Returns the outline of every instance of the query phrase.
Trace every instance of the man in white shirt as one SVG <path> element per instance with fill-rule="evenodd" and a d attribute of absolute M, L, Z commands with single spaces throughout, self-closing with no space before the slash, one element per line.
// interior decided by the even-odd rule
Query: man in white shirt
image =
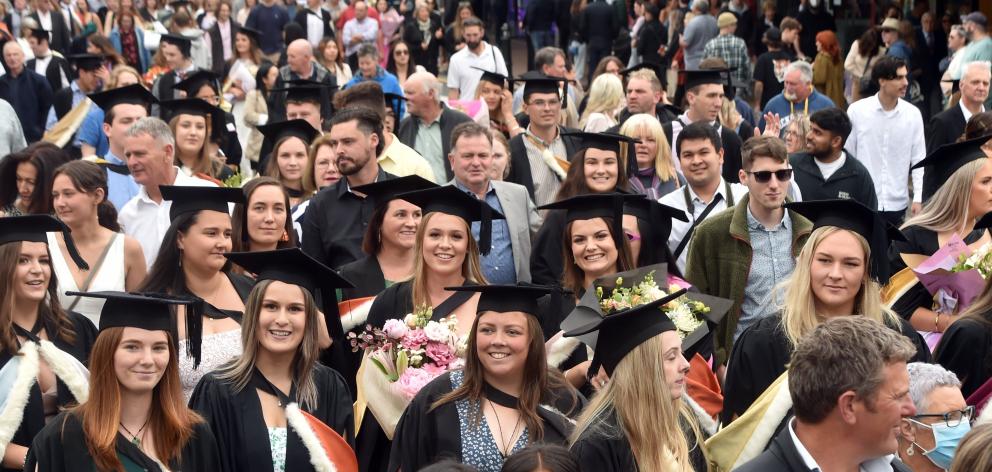
<path fill-rule="evenodd" d="M 839 316 L 827 320 L 801 339 L 792 354 L 788 372 L 788 386 L 795 417 L 772 440 L 766 451 L 736 470 L 740 472 L 756 472 L 790 470 L 859 470 L 863 472 L 889 472 L 910 469 L 895 456 L 898 445 L 897 436 L 904 419 L 914 416 L 917 412 L 909 393 L 910 383 L 907 362 L 916 352 L 913 343 L 897 331 L 863 316 Z"/>
<path fill-rule="evenodd" d="M 346 57 L 353 71 L 358 68 L 358 58 L 357 53 L 360 47 L 365 44 L 373 45 L 378 33 L 379 27 L 377 20 L 368 17 L 368 4 L 362 0 L 357 0 L 354 4 L 355 17 L 345 22 L 342 35 L 342 40 L 346 47 Z"/>
<path fill-rule="evenodd" d="M 926 154 L 922 116 L 916 107 L 902 99 L 908 87 L 908 68 L 902 59 L 885 55 L 873 65 L 873 79 L 878 81 L 880 90 L 876 95 L 864 98 L 851 105 L 847 111 L 852 124 L 852 131 L 845 145 L 846 150 L 865 165 L 873 179 L 878 199 L 878 210 L 887 221 L 898 227 L 902 222 L 911 203 L 913 215 L 920 210 L 922 201 L 923 169 L 912 170 L 913 197 L 911 202 L 907 184 L 911 167 L 925 158 Z"/>
<path fill-rule="evenodd" d="M 139 120 L 129 129 L 124 138 L 124 152 L 127 164 L 133 178 L 141 187 L 138 194 L 124 205 L 118 216 L 119 223 L 126 234 L 138 240 L 144 252 L 147 267 L 152 267 L 166 233 L 171 223 L 169 212 L 172 202 L 163 200 L 159 185 L 194 186 L 217 186 L 214 183 L 194 177 L 187 176 L 173 165 L 175 152 L 175 140 L 168 125 L 159 118 L 147 117 Z"/>
<path fill-rule="evenodd" d="M 470 100 L 475 98 L 475 91 L 481 78 L 483 71 L 494 72 L 505 76 L 509 76 L 508 70 L 500 50 L 495 46 L 488 43 L 484 40 L 485 32 L 483 22 L 474 16 L 463 21 L 463 38 L 466 46 L 451 56 L 447 77 L 447 83 L 449 91 L 449 99 L 454 100 L 461 98 Z"/>

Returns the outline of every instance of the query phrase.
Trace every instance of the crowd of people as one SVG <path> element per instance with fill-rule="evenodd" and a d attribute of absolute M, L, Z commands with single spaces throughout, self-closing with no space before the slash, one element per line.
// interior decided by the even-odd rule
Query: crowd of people
<path fill-rule="evenodd" d="M 992 101 L 992 44 L 987 17 L 968 2 L 848 2 L 748 0 L 531 0 L 522 5 L 426 0 L 143 0 L 0 0 L 0 443 L 3 471 L 479 471 L 500 472 L 657 471 L 992 471 L 992 295 Z"/>

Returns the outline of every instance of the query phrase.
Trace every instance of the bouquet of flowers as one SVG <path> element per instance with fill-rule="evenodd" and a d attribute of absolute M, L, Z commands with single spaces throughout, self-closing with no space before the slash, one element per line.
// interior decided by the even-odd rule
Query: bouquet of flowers
<path fill-rule="evenodd" d="M 655 270 L 650 270 L 641 281 L 630 287 L 623 287 L 623 277 L 617 277 L 613 288 L 608 296 L 604 296 L 604 286 L 596 286 L 596 294 L 601 309 L 605 316 L 658 300 L 684 289 L 676 284 L 671 284 L 667 287 L 667 291 L 659 287 L 654 278 Z M 705 325 L 705 317 L 712 309 L 700 300 L 692 300 L 684 293 L 683 295 L 665 304 L 661 308 L 674 323 L 681 339 L 684 339 Z"/>
<path fill-rule="evenodd" d="M 992 244 L 987 244 L 973 253 L 958 235 L 954 234 L 946 244 L 914 269 L 917 278 L 934 297 L 935 310 L 940 313 L 949 314 L 963 309 L 970 305 L 985 287 L 985 280 L 992 271 Z"/>
<path fill-rule="evenodd" d="M 367 402 L 368 407 L 390 438 L 405 407 L 426 384 L 448 371 L 463 367 L 465 346 L 458 338 L 456 331 L 457 320 L 453 316 L 441 321 L 431 321 L 432 310 L 429 306 L 418 308 L 401 319 L 389 319 L 380 330 L 369 325 L 359 334 L 352 332 L 347 335 L 354 351 L 364 350 L 367 362 L 363 366 L 359 375 L 360 388 Z"/>

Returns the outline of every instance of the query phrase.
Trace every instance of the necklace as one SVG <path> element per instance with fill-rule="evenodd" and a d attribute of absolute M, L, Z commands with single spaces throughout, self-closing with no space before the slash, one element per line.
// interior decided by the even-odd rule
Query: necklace
<path fill-rule="evenodd" d="M 131 436 L 130 442 L 136 446 L 140 448 L 141 446 L 141 439 L 138 437 L 141 436 L 144 429 L 147 425 L 150 417 L 146 419 L 144 424 L 138 429 L 137 434 L 132 433 L 121 421 L 119 424 L 124 430 L 127 434 Z"/>
<path fill-rule="evenodd" d="M 518 416 L 513 429 L 509 441 L 504 443 L 503 438 L 503 434 L 499 417 L 498 412 L 495 407 L 495 406 L 491 400 L 487 398 L 492 409 L 497 422 L 498 431 L 499 433 L 498 448 L 501 455 L 505 458 L 509 456 L 511 447 L 513 446 L 513 439 L 515 436 L 520 423 L 520 416 Z"/>

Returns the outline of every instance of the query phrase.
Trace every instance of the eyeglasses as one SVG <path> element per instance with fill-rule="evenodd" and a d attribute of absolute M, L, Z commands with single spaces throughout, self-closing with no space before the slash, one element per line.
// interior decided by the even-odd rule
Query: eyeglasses
<path fill-rule="evenodd" d="M 942 419 L 945 424 L 950 428 L 956 427 L 963 421 L 967 421 L 970 423 L 972 418 L 974 417 L 974 406 L 968 406 L 964 409 L 960 410 L 956 410 L 941 414 L 922 414 L 914 416 L 910 419 L 917 423 L 927 427 L 931 426 L 914 420 L 926 418 L 937 418 Z"/>
<path fill-rule="evenodd" d="M 395 50 L 394 53 L 394 55 L 409 55 L 409 51 L 407 50 Z"/>
<path fill-rule="evenodd" d="M 774 175 L 779 182 L 786 182 L 791 180 L 793 169 L 780 169 L 776 171 L 757 171 L 755 172 L 745 171 L 746 174 L 754 176 L 755 180 L 759 183 L 768 183 Z"/>
<path fill-rule="evenodd" d="M 628 232 L 624 232 L 629 242 L 637 241 L 641 240 L 641 236 L 639 235 Z"/>
<path fill-rule="evenodd" d="M 560 106 L 562 102 L 559 100 L 553 100 L 547 101 L 538 99 L 531 102 L 530 104 L 539 108 L 543 108 L 548 107 L 552 108 Z"/>

